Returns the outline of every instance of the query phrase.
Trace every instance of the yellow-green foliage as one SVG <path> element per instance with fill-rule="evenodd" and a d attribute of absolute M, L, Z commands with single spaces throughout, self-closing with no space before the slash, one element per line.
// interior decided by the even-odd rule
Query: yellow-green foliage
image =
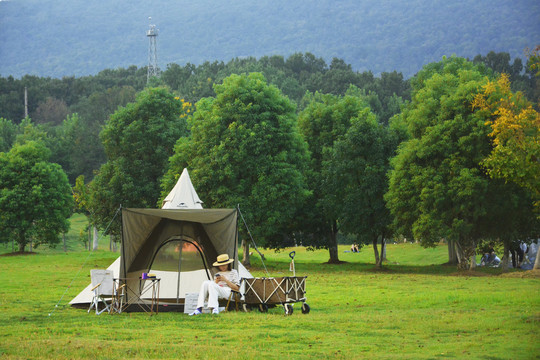
<path fill-rule="evenodd" d="M 526 359 L 535 358 L 539 352 L 540 309 L 539 278 L 516 272 L 501 276 L 497 271 L 478 270 L 476 274 L 457 272 L 454 267 L 439 265 L 447 260 L 446 246 L 424 249 L 415 244 L 395 244 L 388 247 L 387 256 L 389 261 L 381 272 L 374 269 L 372 248 L 366 247 L 358 254 L 345 252 L 349 247 L 340 247 L 340 258 L 348 263 L 341 265 L 327 265 L 328 253 L 323 250 L 312 252 L 296 247 L 296 275 L 307 275 L 307 298 L 312 311 L 305 316 L 297 303 L 292 316 L 285 316 L 281 307 L 272 308 L 267 314 L 235 312 L 189 317 L 181 313 L 162 313 L 151 317 L 144 313 L 125 313 L 113 316 L 89 314 L 84 310 L 70 308 L 66 303 L 90 282 L 89 269 L 106 267 L 119 255 L 101 250 L 88 256 L 87 252 L 0 257 L 0 275 L 2 279 L 0 294 L 0 359 L 71 359 L 80 358 L 103 359 L 254 359 L 302 359 L 306 358 L 339 359 L 366 358 L 398 359 L 499 358 Z M 290 275 L 288 250 L 278 253 L 266 249 L 267 265 L 271 276 Z M 252 256 L 254 276 L 265 276 L 259 258 Z"/>

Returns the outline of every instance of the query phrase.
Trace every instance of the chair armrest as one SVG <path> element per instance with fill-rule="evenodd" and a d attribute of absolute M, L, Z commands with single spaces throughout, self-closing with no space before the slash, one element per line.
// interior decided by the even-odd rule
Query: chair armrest
<path fill-rule="evenodd" d="M 90 290 L 93 291 L 102 284 L 100 283 L 96 285 Z"/>

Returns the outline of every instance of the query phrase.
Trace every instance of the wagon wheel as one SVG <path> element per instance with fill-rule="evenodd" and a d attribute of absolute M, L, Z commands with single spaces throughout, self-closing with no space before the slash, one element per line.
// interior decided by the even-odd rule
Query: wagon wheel
<path fill-rule="evenodd" d="M 251 305 L 244 303 L 242 305 L 242 311 L 245 312 L 250 312 L 251 310 Z"/>
<path fill-rule="evenodd" d="M 284 304 L 284 307 L 285 315 L 292 315 L 293 311 L 294 310 L 292 305 L 290 304 Z"/>
<path fill-rule="evenodd" d="M 259 310 L 261 313 L 265 313 L 268 312 L 268 306 L 265 304 L 261 303 L 260 305 L 259 303 Z"/>
<path fill-rule="evenodd" d="M 303 303 L 302 306 L 302 313 L 304 314 L 308 314 L 310 312 L 310 308 L 308 304 L 307 303 Z"/>

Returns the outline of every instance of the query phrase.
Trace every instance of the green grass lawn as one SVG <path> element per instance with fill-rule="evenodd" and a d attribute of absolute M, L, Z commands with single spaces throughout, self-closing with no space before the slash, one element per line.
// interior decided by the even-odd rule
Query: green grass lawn
<path fill-rule="evenodd" d="M 178 359 L 246 359 L 259 358 L 282 359 L 326 358 L 337 359 L 372 358 L 383 359 L 536 359 L 540 353 L 540 278 L 531 272 L 512 272 L 501 275 L 497 269 L 480 269 L 475 272 L 459 272 L 453 267 L 439 265 L 448 259 L 445 245 L 426 250 L 415 244 L 395 244 L 388 247 L 388 264 L 380 271 L 373 269 L 373 250 L 368 246 L 358 254 L 345 252 L 349 247 L 340 247 L 340 258 L 348 263 L 340 265 L 323 264 L 328 258 L 327 250 L 307 251 L 303 248 L 296 248 L 296 269 L 299 276 L 307 275 L 307 299 L 312 311 L 305 316 L 297 303 L 292 316 L 284 316 L 283 308 L 277 307 L 264 314 L 257 311 L 190 317 L 181 313 L 163 313 L 153 316 L 143 313 L 125 313 L 118 315 L 99 315 L 70 307 L 66 304 L 90 282 L 89 269 L 106 268 L 119 254 L 102 250 L 91 253 L 85 251 L 63 252 L 47 250 L 34 255 L 0 257 L 0 275 L 3 280 L 0 295 L 0 359 L 69 359 L 80 358 L 103 359 Z M 288 252 L 291 248 L 278 253 L 265 249 L 267 269 L 272 276 L 290 275 Z M 266 276 L 258 256 L 253 256 L 253 275 Z M 108 248 L 108 240 L 102 246 Z"/>

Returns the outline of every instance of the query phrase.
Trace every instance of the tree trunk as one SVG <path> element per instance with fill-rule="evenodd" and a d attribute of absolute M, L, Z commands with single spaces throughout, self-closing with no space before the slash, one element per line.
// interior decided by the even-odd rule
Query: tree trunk
<path fill-rule="evenodd" d="M 377 244 L 377 238 L 374 238 L 372 241 L 372 246 L 374 251 L 375 263 L 377 266 L 379 263 L 379 254 Z"/>
<path fill-rule="evenodd" d="M 330 233 L 329 245 L 328 247 L 329 251 L 329 255 L 330 257 L 328 263 L 339 264 L 340 262 L 338 254 L 337 232 L 337 223 L 334 219 L 332 226 L 332 229 Z"/>
<path fill-rule="evenodd" d="M 458 264 L 457 265 L 458 269 L 467 269 L 469 264 L 468 263 L 467 257 L 459 242 L 454 240 L 453 242 L 455 246 L 455 250 Z"/>
<path fill-rule="evenodd" d="M 381 247 L 381 266 L 383 261 L 387 261 L 386 250 L 387 250 L 386 241 L 383 235 L 381 242 L 382 240 Z"/>
<path fill-rule="evenodd" d="M 503 241 L 503 249 L 502 268 L 502 272 L 506 272 L 508 271 L 509 259 L 509 247 L 507 242 L 505 241 Z"/>
<path fill-rule="evenodd" d="M 93 226 L 93 251 L 96 251 L 98 248 L 98 238 L 99 238 L 98 234 L 98 230 L 96 226 Z"/>
<path fill-rule="evenodd" d="M 243 255 L 242 264 L 245 266 L 250 266 L 250 260 L 249 247 L 249 243 L 244 239 L 242 239 L 242 243 L 241 244 L 243 251 Z"/>
<path fill-rule="evenodd" d="M 385 259 L 383 256 L 384 253 L 385 255 L 385 249 L 386 249 L 384 237 L 381 237 L 381 255 L 380 257 L 377 248 L 377 239 L 374 240 L 373 243 L 375 255 L 376 265 L 377 268 L 382 268 L 382 264 Z"/>
<path fill-rule="evenodd" d="M 470 264 L 469 269 L 472 270 L 476 269 L 476 243 L 474 240 L 472 243 L 471 251 L 472 253 L 469 258 L 470 260 Z"/>
<path fill-rule="evenodd" d="M 536 269 L 540 269 L 540 260 L 539 262 L 540 257 L 538 253 L 539 251 L 540 253 L 540 247 L 537 247 L 537 250 L 535 262 L 533 268 L 533 269 L 538 270 Z"/>
<path fill-rule="evenodd" d="M 448 248 L 448 255 L 449 261 L 448 259 L 448 264 L 455 265 L 459 264 L 458 263 L 457 254 L 455 249 L 455 245 L 453 240 L 447 240 Z"/>
<path fill-rule="evenodd" d="M 477 265 L 476 262 L 476 255 L 472 255 L 470 258 L 470 270 L 475 270 Z"/>

